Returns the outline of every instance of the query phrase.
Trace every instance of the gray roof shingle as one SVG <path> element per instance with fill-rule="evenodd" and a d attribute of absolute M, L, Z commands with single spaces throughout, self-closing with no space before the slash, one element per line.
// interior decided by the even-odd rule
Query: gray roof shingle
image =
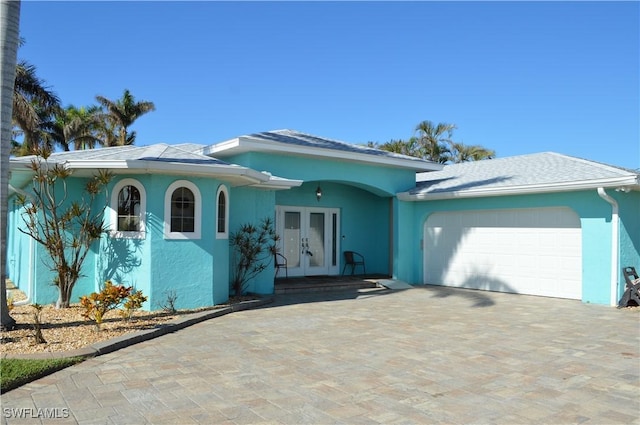
<path fill-rule="evenodd" d="M 245 137 L 267 141 L 306 147 L 325 149 L 384 157 L 406 160 L 425 163 L 431 162 L 418 158 L 409 156 L 345 142 L 332 139 L 325 138 L 287 129 L 270 131 L 251 134 Z"/>
<path fill-rule="evenodd" d="M 82 161 L 120 161 L 137 160 L 194 164 L 205 164 L 228 165 L 226 162 L 210 157 L 198 153 L 198 149 L 204 148 L 204 145 L 186 144 L 182 145 L 155 144 L 147 146 L 123 146 L 53 153 L 48 159 L 49 162 Z M 30 162 L 33 156 L 12 158 L 12 162 Z"/>
<path fill-rule="evenodd" d="M 412 195 L 421 194 L 431 195 L 449 193 L 462 193 L 480 190 L 497 190 L 518 187 L 571 184 L 576 183 L 629 177 L 631 179 L 640 176 L 637 172 L 617 167 L 551 152 L 540 153 L 447 165 L 442 170 L 417 174 L 417 186 L 408 193 Z"/>

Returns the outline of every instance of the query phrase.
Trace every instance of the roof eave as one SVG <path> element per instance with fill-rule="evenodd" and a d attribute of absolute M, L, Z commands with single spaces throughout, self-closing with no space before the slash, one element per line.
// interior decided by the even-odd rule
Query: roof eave
<path fill-rule="evenodd" d="M 269 181 L 257 184 L 251 185 L 252 187 L 256 187 L 261 189 L 282 190 L 290 189 L 292 188 L 301 186 L 304 182 L 302 180 L 282 179 L 270 179 Z"/>
<path fill-rule="evenodd" d="M 615 178 L 552 184 L 519 186 L 459 191 L 424 193 L 411 194 L 410 192 L 397 193 L 398 200 L 407 201 L 438 200 L 473 198 L 499 196 L 525 195 L 546 193 L 575 191 L 596 189 L 600 187 L 605 188 L 612 188 L 626 190 L 640 190 L 640 176 L 626 176 Z"/>
<path fill-rule="evenodd" d="M 445 165 L 426 161 L 408 159 L 396 158 L 385 156 L 378 157 L 370 154 L 344 151 L 324 148 L 318 148 L 306 146 L 300 146 L 272 141 L 267 141 L 252 137 L 240 137 L 211 146 L 205 149 L 202 154 L 206 155 L 217 156 L 236 154 L 248 152 L 265 152 L 295 154 L 305 156 L 327 158 L 403 168 L 418 171 L 440 171 Z"/>
<path fill-rule="evenodd" d="M 257 184 L 268 182 L 272 178 L 268 175 L 242 166 L 225 164 L 201 164 L 140 160 L 68 160 L 61 163 L 65 168 L 73 170 L 78 175 L 82 176 L 98 169 L 104 169 L 109 170 L 115 174 L 148 174 L 161 173 L 171 175 L 185 175 L 205 177 L 218 177 L 222 179 L 230 179 L 237 185 Z M 27 170 L 31 167 L 31 163 L 19 162 L 14 162 L 11 169 L 23 169 Z"/>

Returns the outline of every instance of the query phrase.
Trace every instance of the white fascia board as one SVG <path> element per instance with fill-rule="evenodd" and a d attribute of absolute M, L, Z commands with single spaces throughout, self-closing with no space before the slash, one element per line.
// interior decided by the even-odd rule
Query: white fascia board
<path fill-rule="evenodd" d="M 419 171 L 438 171 L 444 168 L 442 164 L 384 156 L 378 156 L 362 153 L 337 150 L 333 149 L 309 147 L 263 140 L 246 137 L 241 137 L 206 148 L 203 154 L 215 156 L 216 153 L 222 153 L 226 151 L 230 153 L 261 152 L 283 153 L 324 158 L 329 158 L 348 161 L 359 162 L 397 167 Z"/>
<path fill-rule="evenodd" d="M 280 190 L 290 189 L 294 187 L 298 187 L 303 184 L 303 180 L 297 180 L 278 178 L 271 178 L 269 181 L 257 184 L 251 185 L 253 187 L 261 188 L 263 189 Z"/>
<path fill-rule="evenodd" d="M 495 188 L 466 190 L 462 192 L 443 192 L 411 194 L 410 192 L 402 192 L 397 194 L 398 199 L 404 201 L 411 201 L 434 200 L 457 199 L 498 196 L 505 196 L 574 191 L 589 190 L 600 187 L 609 188 L 627 188 L 631 190 L 640 190 L 640 177 L 636 176 L 625 176 L 615 178 L 565 183 L 518 186 Z"/>
<path fill-rule="evenodd" d="M 32 171 L 32 162 L 31 160 L 27 161 L 21 158 L 26 158 L 24 157 L 19 157 L 22 159 L 17 159 L 11 158 L 9 163 L 10 169 L 11 170 L 28 170 Z M 47 164 L 45 163 L 43 162 L 43 164 Z"/>
<path fill-rule="evenodd" d="M 200 164 L 172 162 L 134 160 L 126 160 L 110 161 L 98 160 L 94 161 L 88 160 L 70 160 L 65 162 L 65 166 L 70 169 L 77 170 L 87 170 L 106 169 L 118 173 L 124 171 L 128 173 L 142 174 L 147 173 L 180 174 L 196 176 L 213 177 L 218 176 L 222 178 L 227 177 L 240 178 L 244 180 L 248 183 L 261 183 L 269 180 L 269 176 L 252 169 L 235 165 L 219 164 Z"/>
<path fill-rule="evenodd" d="M 240 138 L 235 138 L 229 140 L 205 147 L 202 152 L 202 155 L 208 156 L 212 155 L 213 157 L 217 153 L 226 151 L 230 150 L 234 148 L 240 148 Z"/>
<path fill-rule="evenodd" d="M 105 169 L 117 174 L 151 174 L 155 173 L 212 177 L 218 177 L 222 179 L 229 179 L 234 182 L 234 186 L 243 185 L 275 189 L 287 189 L 301 185 L 304 181 L 278 178 L 265 172 L 261 172 L 245 167 L 229 164 L 196 164 L 173 162 L 130 160 L 69 160 L 62 163 L 64 167 L 73 171 L 78 175 L 88 175 L 98 169 Z M 16 172 L 33 173 L 30 162 L 11 162 L 11 169 Z"/>

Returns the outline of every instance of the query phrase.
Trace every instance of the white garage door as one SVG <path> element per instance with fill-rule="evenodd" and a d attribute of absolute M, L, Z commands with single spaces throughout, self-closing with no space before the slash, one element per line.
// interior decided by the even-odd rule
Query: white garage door
<path fill-rule="evenodd" d="M 537 208 L 531 209 L 487 210 L 440 212 L 430 215 L 425 223 L 424 234 L 424 283 L 505 292 L 576 299 L 581 299 L 582 291 L 581 229 L 579 217 L 569 208 Z"/>

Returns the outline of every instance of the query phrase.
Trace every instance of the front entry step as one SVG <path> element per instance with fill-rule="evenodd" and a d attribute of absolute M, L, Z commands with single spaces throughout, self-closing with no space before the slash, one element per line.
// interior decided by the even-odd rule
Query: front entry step
<path fill-rule="evenodd" d="M 283 279 L 276 279 L 275 286 L 275 295 L 284 294 L 302 293 L 355 290 L 373 288 L 379 288 L 378 282 L 378 278 L 361 277 L 343 277 L 328 276 L 324 277 L 310 277 Z"/>

